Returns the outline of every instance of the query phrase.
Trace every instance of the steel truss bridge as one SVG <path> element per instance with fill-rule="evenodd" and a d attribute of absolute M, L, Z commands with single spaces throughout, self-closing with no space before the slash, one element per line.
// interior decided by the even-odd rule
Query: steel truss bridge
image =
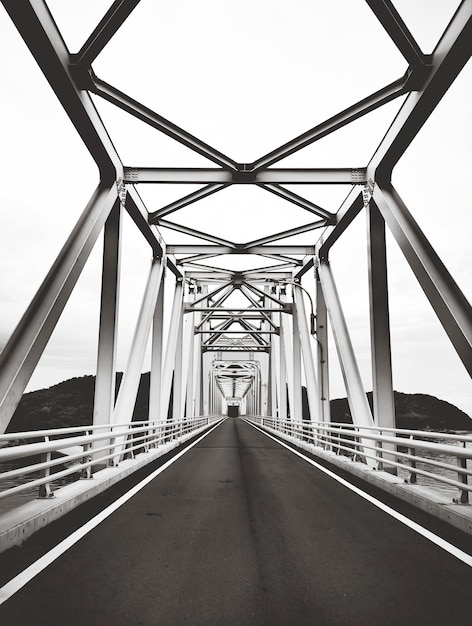
<path fill-rule="evenodd" d="M 80 461 L 83 478 L 109 471 L 134 453 L 169 447 L 220 422 L 223 415 L 237 415 L 301 445 L 318 447 L 322 454 L 347 452 L 368 470 L 384 470 L 393 481 L 402 455 L 412 463 L 411 482 L 425 470 L 416 469 L 415 450 L 458 443 L 453 439 L 440 443 L 433 432 L 430 442 L 418 441 L 402 454 L 397 448 L 397 436 L 414 436 L 396 429 L 393 393 L 386 232 L 390 231 L 468 373 L 472 375 L 472 318 L 470 305 L 392 184 L 392 171 L 467 62 L 472 52 L 472 1 L 462 1 L 431 54 L 424 54 L 391 0 L 365 0 L 370 9 L 406 61 L 408 70 L 389 84 L 250 163 L 239 163 L 97 76 L 92 64 L 137 7 L 139 0 L 115 0 L 78 52 L 70 53 L 46 3 L 40 0 L 2 0 L 4 7 L 98 167 L 101 180 L 46 277 L 0 355 L 0 432 L 4 434 L 97 241 L 103 235 L 102 283 L 93 424 L 61 433 L 26 433 L 20 446 L 0 450 L 0 461 L 42 453 L 38 484 L 45 499 L 50 497 L 51 452 L 63 450 L 71 462 Z M 239 241 L 232 240 L 230 223 L 226 238 L 185 224 L 183 209 L 193 204 L 196 213 L 209 197 L 234 185 L 267 192 L 308 213 L 312 221 L 279 231 L 276 224 L 267 224 L 267 234 L 256 238 Z M 330 261 L 330 253 L 359 214 L 366 215 L 373 405 L 369 406 Z M 122 161 L 94 104 L 100 98 L 208 160 L 209 167 L 158 167 Z M 378 146 L 363 167 L 286 168 L 278 166 L 284 159 L 390 103 L 399 103 L 394 120 L 378 139 Z M 151 253 L 147 282 L 126 367 L 115 402 L 115 386 L 123 214 L 131 216 Z M 337 359 L 342 372 L 353 423 L 348 426 L 333 423 L 330 416 L 330 359 Z M 334 213 L 293 191 L 293 185 L 334 185 L 346 185 L 346 198 Z M 141 186 L 196 184 L 199 188 L 158 209 L 147 207 L 139 192 Z M 456 455 L 458 475 L 445 479 L 459 494 L 455 500 L 466 507 L 469 500 L 470 452 L 465 438 Z M 149 342 L 152 350 L 148 422 L 131 422 Z M 173 294 L 169 327 L 164 331 L 164 286 L 170 283 Z M 181 233 L 195 243 L 175 243 L 165 240 L 161 231 Z M 242 420 L 228 420 L 216 429 L 240 429 L 249 428 Z M 259 260 L 241 270 L 240 257 Z M 307 408 L 303 411 L 302 385 L 306 385 Z M 329 332 L 334 338 L 336 351 L 328 349 Z"/>

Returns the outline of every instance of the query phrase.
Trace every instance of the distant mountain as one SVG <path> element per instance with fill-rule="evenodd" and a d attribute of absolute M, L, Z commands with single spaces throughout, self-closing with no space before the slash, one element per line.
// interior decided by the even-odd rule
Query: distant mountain
<path fill-rule="evenodd" d="M 7 432 L 13 432 L 87 425 L 92 423 L 95 376 L 91 375 L 70 379 L 46 389 L 31 392 L 24 395 L 10 423 Z M 472 419 L 452 404 L 426 394 L 407 394 L 395 392 L 395 404 L 398 428 L 445 430 L 472 430 Z M 147 420 L 150 377 L 148 372 L 141 377 L 136 404 L 134 408 L 133 421 Z M 332 422 L 352 422 L 346 398 L 331 400 Z M 303 388 L 303 414 L 307 416 L 308 407 L 305 388 Z M 122 373 L 117 373 L 117 393 L 122 379 Z M 369 401 L 372 406 L 372 393 L 367 393 Z"/>
<path fill-rule="evenodd" d="M 95 376 L 89 375 L 70 379 L 48 388 L 24 394 L 13 416 L 6 433 L 55 428 L 71 427 L 91 424 L 93 419 L 93 405 L 95 382 Z M 133 414 L 133 421 L 139 421 L 146 420 L 148 411 L 149 385 L 150 375 L 147 373 L 142 375 L 138 391 L 138 395 Z M 116 398 L 123 375 L 120 371 L 116 376 Z"/>
<path fill-rule="evenodd" d="M 414 429 L 449 430 L 472 430 L 472 420 L 469 416 L 454 405 L 430 395 L 422 394 L 408 394 L 394 391 L 394 401 L 396 417 L 396 424 L 398 428 Z M 335 422 L 348 423 L 352 421 L 347 398 L 331 400 L 331 420 Z M 372 409 L 372 391 L 367 394 L 369 403 Z"/>

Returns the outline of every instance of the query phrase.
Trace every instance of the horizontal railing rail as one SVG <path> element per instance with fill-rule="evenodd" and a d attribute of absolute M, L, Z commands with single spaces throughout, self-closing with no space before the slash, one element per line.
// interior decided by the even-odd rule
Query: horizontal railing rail
<path fill-rule="evenodd" d="M 53 484 L 68 476 L 79 473 L 79 478 L 92 478 L 94 469 L 117 465 L 124 458 L 132 458 L 138 453 L 148 452 L 152 448 L 157 448 L 172 440 L 176 440 L 196 430 L 220 420 L 223 416 L 216 415 L 168 420 L 133 422 L 126 424 L 103 425 L 95 426 L 91 425 L 60 429 L 20 432 L 0 436 L 0 500 L 21 492 L 38 487 L 38 497 L 43 498 L 54 496 Z M 31 458 L 31 463 L 23 465 L 22 460 Z M 61 455 L 53 459 L 53 453 Z M 50 471 L 62 467 L 59 471 Z"/>
<path fill-rule="evenodd" d="M 417 476 L 426 477 L 431 484 L 441 484 L 458 489 L 458 496 L 453 498 L 454 503 L 469 504 L 472 483 L 469 479 L 472 475 L 472 435 L 367 426 L 339 423 L 327 423 L 291 420 L 280 420 L 272 417 L 250 416 L 247 420 L 264 427 L 314 445 L 337 455 L 341 455 L 367 464 L 370 460 L 370 467 L 395 473 L 399 470 L 406 470 L 409 474 L 404 480 L 409 483 L 417 483 Z"/>

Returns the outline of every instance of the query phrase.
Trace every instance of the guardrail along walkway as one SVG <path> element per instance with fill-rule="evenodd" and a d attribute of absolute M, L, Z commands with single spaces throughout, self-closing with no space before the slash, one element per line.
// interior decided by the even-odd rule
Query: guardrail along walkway
<path fill-rule="evenodd" d="M 19 591 L 0 607 L 1 624 L 60 624 L 171 625 L 316 624 L 323 625 L 362 624 L 468 624 L 472 583 L 472 568 L 334 480 L 252 426 L 239 419 L 226 420 Z"/>

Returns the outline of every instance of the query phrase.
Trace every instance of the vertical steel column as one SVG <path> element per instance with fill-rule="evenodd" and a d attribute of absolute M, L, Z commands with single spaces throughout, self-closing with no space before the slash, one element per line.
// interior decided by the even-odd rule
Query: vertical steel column
<path fill-rule="evenodd" d="M 270 361 L 270 409 L 269 416 L 276 418 L 277 414 L 277 380 L 276 357 L 276 338 L 273 336 L 271 336 Z"/>
<path fill-rule="evenodd" d="M 194 366 L 195 374 L 194 379 L 195 383 L 195 402 L 194 415 L 199 416 L 203 414 L 203 395 L 202 391 L 203 381 L 203 363 L 202 340 L 202 334 L 194 334 Z M 198 313 L 194 315 L 194 324 L 197 325 L 201 322 L 202 313 Z"/>
<path fill-rule="evenodd" d="M 212 416 L 212 389 L 211 372 L 208 372 L 208 384 L 207 382 L 208 390 L 208 414 Z"/>
<path fill-rule="evenodd" d="M 208 403 L 209 413 L 210 415 L 214 414 L 214 405 L 213 384 L 213 375 L 211 371 L 209 373 L 209 396 Z"/>
<path fill-rule="evenodd" d="M 317 338 L 317 358 L 318 376 L 320 396 L 320 420 L 324 422 L 331 422 L 330 405 L 329 378 L 328 347 L 328 318 L 326 305 L 318 273 L 316 270 L 316 302 Z"/>
<path fill-rule="evenodd" d="M 93 425 L 105 425 L 111 423 L 115 400 L 115 392 L 116 370 L 115 366 L 118 314 L 121 254 L 122 205 L 117 201 L 107 220 L 104 231 L 104 238 L 99 332 L 96 379 L 94 395 Z M 102 446 L 102 442 L 97 442 L 94 447 Z"/>
<path fill-rule="evenodd" d="M 164 270 L 153 319 L 152 334 L 151 368 L 150 375 L 149 406 L 149 420 L 162 420 L 166 418 L 161 412 L 162 365 L 163 359 L 163 329 L 165 282 L 165 270 Z"/>
<path fill-rule="evenodd" d="M 255 381 L 254 379 L 255 385 L 255 415 L 261 415 L 261 373 L 259 368 L 255 368 Z"/>
<path fill-rule="evenodd" d="M 201 350 L 200 348 L 201 358 L 200 364 L 201 374 L 200 379 L 201 383 L 200 392 L 200 415 L 210 414 L 209 405 L 209 398 L 208 394 L 209 388 L 207 383 L 207 379 L 209 370 L 208 362 L 210 352 L 203 352 L 203 345 L 208 337 L 206 334 L 199 334 L 200 342 Z M 208 285 L 205 284 L 201 286 L 202 294 L 208 294 Z M 208 298 L 207 298 L 201 302 L 203 307 L 208 307 L 209 303 Z M 202 330 L 210 323 L 204 322 L 202 326 Z M 200 314 L 201 318 L 200 323 L 204 319 L 204 315 Z"/>
<path fill-rule="evenodd" d="M 189 374 L 192 364 L 190 356 L 192 354 L 191 339 L 193 340 L 193 313 L 182 313 L 182 370 L 181 393 L 181 404 L 182 418 L 186 413 L 186 398 L 188 390 Z M 193 298 L 193 294 L 188 286 L 189 303 Z"/>
<path fill-rule="evenodd" d="M 105 224 L 104 235 L 100 314 L 96 378 L 94 393 L 93 416 L 93 426 L 111 424 L 115 403 L 116 368 L 115 366 L 118 318 L 121 255 L 122 205 L 117 201 Z M 98 462 L 106 453 L 94 453 L 94 459 Z M 103 446 L 104 441 L 92 443 L 92 449 Z M 98 463 L 94 468 L 95 471 L 101 468 Z"/>
<path fill-rule="evenodd" d="M 281 313 L 281 354 L 283 353 L 285 363 L 286 382 L 285 380 L 286 388 L 285 394 L 287 397 L 287 390 L 288 392 L 288 397 L 290 410 L 290 414 L 293 418 L 295 401 L 294 394 L 294 385 L 293 350 L 291 337 L 292 333 L 292 329 L 290 326 L 289 314 L 285 313 Z M 281 288 L 280 300 L 285 302 L 286 298 L 282 289 Z M 288 418 L 288 412 L 286 408 L 285 411 Z"/>
<path fill-rule="evenodd" d="M 305 374 L 307 389 L 307 395 L 311 420 L 313 422 L 320 421 L 319 410 L 319 396 L 311 345 L 311 337 L 308 329 L 306 313 L 302 289 L 298 286 L 294 286 L 294 301 L 295 305 L 294 312 L 294 317 L 296 317 L 299 330 Z"/>
<path fill-rule="evenodd" d="M 178 337 L 179 327 L 181 316 L 183 300 L 183 279 L 177 279 L 175 288 L 166 349 L 164 364 L 162 372 L 161 405 L 161 414 L 163 419 L 167 419 L 171 392 Z"/>
<path fill-rule="evenodd" d="M 373 409 L 374 419 L 377 425 L 391 428 L 395 428 L 395 413 L 392 377 L 391 350 L 388 295 L 385 222 L 372 199 L 367 206 L 368 236 L 368 262 L 369 284 L 371 346 L 372 358 L 373 396 Z M 395 446 L 391 444 L 384 444 L 384 448 L 395 451 Z M 387 465 L 386 467 L 396 473 L 395 469 Z"/>
<path fill-rule="evenodd" d="M 293 299 L 292 328 L 293 332 L 293 403 L 291 403 L 291 416 L 293 420 L 302 420 L 302 389 L 301 366 L 301 345 L 300 338 L 299 319 L 297 313 L 297 308 L 294 294 Z"/>
<path fill-rule="evenodd" d="M 269 353 L 268 392 L 268 415 L 274 418 L 277 414 L 277 382 L 276 359 L 276 335 L 270 335 L 269 343 L 270 343 Z M 269 308 L 273 308 L 273 301 L 268 298 L 268 304 Z M 265 289 L 269 292 L 272 287 L 268 284 Z M 270 318 L 274 321 L 274 315 L 270 313 Z M 268 323 L 266 328 L 269 328 Z"/>
<path fill-rule="evenodd" d="M 283 318 L 285 314 L 279 313 L 278 315 L 279 321 L 280 335 L 278 345 L 279 343 L 279 350 L 278 354 L 279 358 L 279 384 L 278 389 L 279 393 L 278 416 L 279 420 L 285 421 L 288 415 L 287 408 L 287 384 L 286 345 L 285 329 L 284 327 Z"/>
<path fill-rule="evenodd" d="M 185 415 L 188 417 L 193 417 L 195 413 L 195 388 L 194 384 L 195 372 L 195 346 L 194 323 L 194 313 L 190 314 L 189 327 L 188 331 L 190 334 L 188 341 L 188 358 L 187 379 L 187 383 L 185 393 Z"/>
<path fill-rule="evenodd" d="M 178 329 L 174 363 L 173 392 L 173 406 L 172 413 L 173 419 L 179 419 L 183 417 L 182 404 L 182 394 L 184 386 L 184 380 L 183 369 L 184 365 L 183 360 L 183 313 L 182 308 L 179 317 Z"/>

